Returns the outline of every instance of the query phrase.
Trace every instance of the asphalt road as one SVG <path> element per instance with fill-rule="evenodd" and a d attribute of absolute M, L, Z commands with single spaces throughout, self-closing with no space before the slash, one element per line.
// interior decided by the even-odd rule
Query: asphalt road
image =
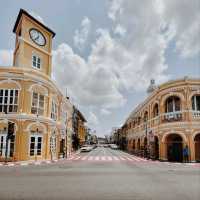
<path fill-rule="evenodd" d="M 172 163 L 162 163 L 142 160 L 125 153 L 118 150 L 112 150 L 108 148 L 98 148 L 88 153 L 82 153 L 74 157 L 69 160 L 54 164 L 37 166 L 0 167 L 0 200 L 44 200 L 60 200 L 64 199 L 69 200 L 200 200 L 200 168 L 191 165 Z"/>

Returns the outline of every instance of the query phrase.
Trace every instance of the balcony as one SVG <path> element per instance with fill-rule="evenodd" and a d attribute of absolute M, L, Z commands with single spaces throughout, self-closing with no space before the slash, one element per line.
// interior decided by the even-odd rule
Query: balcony
<path fill-rule="evenodd" d="M 192 119 L 197 120 L 195 119 L 200 119 L 200 111 L 191 111 L 192 115 Z"/>
<path fill-rule="evenodd" d="M 171 112 L 162 114 L 162 121 L 163 123 L 167 122 L 182 121 L 183 119 L 183 111 L 174 111 L 176 112 Z"/>

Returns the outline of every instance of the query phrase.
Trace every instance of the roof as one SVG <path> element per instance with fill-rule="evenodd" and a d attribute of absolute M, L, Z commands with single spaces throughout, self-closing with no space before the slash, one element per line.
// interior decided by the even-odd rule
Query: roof
<path fill-rule="evenodd" d="M 13 32 L 16 33 L 16 30 L 20 20 L 23 14 L 30 18 L 41 26 L 53 35 L 53 37 L 56 35 L 54 31 L 53 31 L 42 23 L 32 16 L 26 11 L 22 9 L 20 9 L 18 16 L 13 29 Z"/>
<path fill-rule="evenodd" d="M 87 122 L 87 121 L 83 115 L 80 111 L 81 110 L 77 109 L 74 105 L 74 110 L 81 119 L 83 122 Z"/>

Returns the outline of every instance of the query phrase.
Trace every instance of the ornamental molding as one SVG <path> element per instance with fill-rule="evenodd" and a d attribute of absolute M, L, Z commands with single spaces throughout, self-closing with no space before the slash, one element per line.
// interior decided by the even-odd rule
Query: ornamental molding
<path fill-rule="evenodd" d="M 47 134 L 47 130 L 46 126 L 42 123 L 38 121 L 34 122 L 33 122 L 27 125 L 27 128 L 23 131 L 27 132 L 31 132 L 31 130 L 32 126 L 41 127 L 43 131 L 44 134 Z"/>
<path fill-rule="evenodd" d="M 21 69 L 20 73 L 14 72 L 16 71 L 6 72 L 0 72 L 0 78 L 4 79 L 5 80 L 10 79 L 18 81 L 24 81 L 29 82 L 27 81 L 38 83 L 36 84 L 40 84 L 44 86 L 45 86 L 50 89 L 54 92 L 56 93 L 56 92 L 61 95 L 62 94 L 61 92 L 49 77 L 39 77 L 38 75 L 34 75 L 34 74 L 32 70 L 28 70 L 23 68 L 24 69 Z M 39 76 L 43 76 L 43 73 L 42 75 Z"/>
<path fill-rule="evenodd" d="M 2 80 L 1 79 L 0 84 L 9 83 L 7 84 L 12 83 L 13 83 L 17 85 L 18 89 L 19 90 L 23 89 L 22 88 L 20 83 L 16 81 L 11 79 L 12 78 L 7 78 L 9 79 Z"/>
<path fill-rule="evenodd" d="M 36 115 L 21 113 L 23 114 L 0 114 L 0 120 L 3 119 L 13 120 L 12 119 L 19 121 L 19 122 L 21 121 L 25 122 L 23 121 L 37 121 L 41 123 L 46 123 L 51 126 L 51 125 L 53 126 L 57 126 L 55 125 L 59 122 L 56 122 L 50 118 L 41 116 L 37 117 Z"/>
<path fill-rule="evenodd" d="M 185 143 L 189 142 L 188 141 L 187 137 L 186 136 L 183 132 L 179 131 L 176 131 L 176 130 L 172 132 L 171 131 L 165 132 L 163 136 L 162 137 L 161 141 L 163 144 L 166 140 L 167 136 L 173 133 L 173 134 L 177 134 L 181 136 Z"/>
<path fill-rule="evenodd" d="M 44 92 L 44 96 L 48 96 L 48 92 L 47 88 L 46 88 L 40 83 L 35 83 L 37 84 L 32 84 L 28 89 L 29 92 L 33 92 L 35 88 L 38 88 L 36 87 L 41 88 Z"/>

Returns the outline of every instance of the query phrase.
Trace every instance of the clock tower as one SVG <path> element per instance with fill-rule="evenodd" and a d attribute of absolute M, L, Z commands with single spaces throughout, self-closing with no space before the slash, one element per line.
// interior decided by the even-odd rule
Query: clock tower
<path fill-rule="evenodd" d="M 27 68 L 41 72 L 49 76 L 51 76 L 52 66 L 52 39 L 55 35 L 55 33 L 45 25 L 41 22 L 32 16 L 27 12 L 25 10 L 21 9 L 18 15 L 13 31 L 16 35 L 15 49 L 14 52 L 13 66 L 16 67 Z"/>

